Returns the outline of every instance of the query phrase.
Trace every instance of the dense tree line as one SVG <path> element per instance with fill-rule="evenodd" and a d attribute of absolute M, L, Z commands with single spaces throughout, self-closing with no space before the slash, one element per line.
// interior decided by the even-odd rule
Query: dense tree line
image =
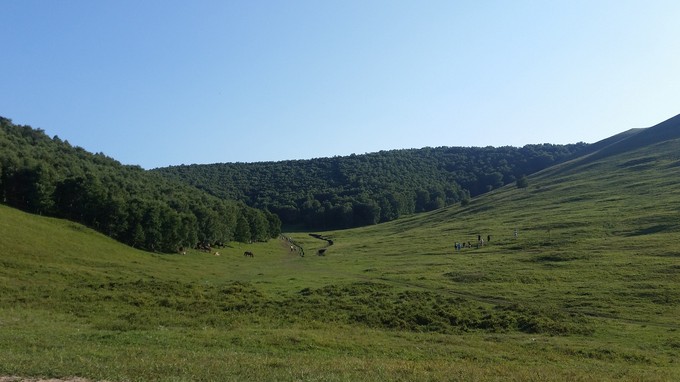
<path fill-rule="evenodd" d="M 389 221 L 404 215 L 431 210 L 456 203 L 465 203 L 472 197 L 516 181 L 520 178 L 575 156 L 584 151 L 588 145 L 584 143 L 565 145 L 541 144 L 521 147 L 486 147 L 482 148 L 446 147 L 384 151 L 362 155 L 275 162 L 247 163 L 230 163 L 206 165 L 182 165 L 152 170 L 169 178 L 181 180 L 219 197 L 239 200 L 251 206 L 266 209 L 279 215 L 284 224 L 303 226 L 309 228 L 343 228 L 367 225 Z"/>
<path fill-rule="evenodd" d="M 263 241 L 280 234 L 281 223 L 278 216 L 268 211 L 257 210 L 240 202 L 222 199 L 185 184 L 165 178 L 136 166 L 125 166 L 101 153 L 92 154 L 79 147 L 75 147 L 57 137 L 50 138 L 42 130 L 14 124 L 8 119 L 0 117 L 0 202 L 33 213 L 64 218 L 86 225 L 129 245 L 147 250 L 169 252 L 199 243 Z"/>

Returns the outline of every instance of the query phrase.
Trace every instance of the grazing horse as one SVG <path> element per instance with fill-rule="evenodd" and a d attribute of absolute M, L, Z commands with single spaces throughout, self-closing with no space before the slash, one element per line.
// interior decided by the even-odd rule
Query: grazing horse
<path fill-rule="evenodd" d="M 254 257 L 254 253 L 250 251 L 245 251 L 244 254 L 245 257 Z"/>

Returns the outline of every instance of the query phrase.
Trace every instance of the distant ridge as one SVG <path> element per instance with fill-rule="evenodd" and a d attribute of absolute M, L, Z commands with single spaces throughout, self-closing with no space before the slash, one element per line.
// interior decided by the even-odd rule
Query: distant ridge
<path fill-rule="evenodd" d="M 590 145 L 586 151 L 581 155 L 585 155 L 597 152 L 611 145 L 615 144 L 631 137 L 645 130 L 645 128 L 634 128 L 615 135 L 599 141 Z"/>
<path fill-rule="evenodd" d="M 624 138 L 603 148 L 594 154 L 595 158 L 592 159 L 597 159 L 647 146 L 669 140 L 680 138 L 680 114 L 665 121 L 651 127 L 644 129 L 634 129 L 639 131 Z"/>
<path fill-rule="evenodd" d="M 604 148 L 597 153 L 598 157 L 604 157 L 632 150 L 657 143 L 680 138 L 680 113 L 674 117 L 666 120 L 658 124 L 646 129 L 641 129 L 641 131 Z"/>
<path fill-rule="evenodd" d="M 589 146 L 584 154 L 572 160 L 542 171 L 541 173 L 544 174 L 568 171 L 576 167 L 590 163 L 594 161 L 630 151 L 662 142 L 676 139 L 680 139 L 680 114 L 649 128 L 634 128 L 597 142 Z"/>

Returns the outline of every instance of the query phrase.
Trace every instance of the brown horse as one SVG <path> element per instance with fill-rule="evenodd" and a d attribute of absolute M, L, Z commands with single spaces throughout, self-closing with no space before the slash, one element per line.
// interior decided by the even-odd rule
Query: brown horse
<path fill-rule="evenodd" d="M 254 257 L 254 253 L 250 251 L 245 251 L 244 254 L 245 257 Z"/>

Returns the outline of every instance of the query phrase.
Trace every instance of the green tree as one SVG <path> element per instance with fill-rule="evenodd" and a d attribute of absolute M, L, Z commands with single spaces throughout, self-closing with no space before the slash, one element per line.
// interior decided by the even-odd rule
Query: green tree
<path fill-rule="evenodd" d="M 177 252 L 182 245 L 182 231 L 181 233 L 182 224 L 180 215 L 175 211 L 166 205 L 160 207 L 159 215 L 161 236 L 161 240 L 158 245 L 161 252 Z"/>
<path fill-rule="evenodd" d="M 523 175 L 518 178 L 516 182 L 517 188 L 527 188 L 529 185 L 528 179 L 526 175 Z"/>
<path fill-rule="evenodd" d="M 380 208 L 376 203 L 372 201 L 354 204 L 353 209 L 353 221 L 361 225 L 369 225 L 378 224 L 380 217 Z"/>
<path fill-rule="evenodd" d="M 185 213 L 180 216 L 181 221 L 179 229 L 180 242 L 181 246 L 186 247 L 191 247 L 198 242 L 198 225 L 196 216 L 189 213 Z"/>
<path fill-rule="evenodd" d="M 247 242 L 251 241 L 251 237 L 250 226 L 247 218 L 242 213 L 238 217 L 235 232 L 235 240 L 239 242 Z"/>
<path fill-rule="evenodd" d="M 153 251 L 157 251 L 162 249 L 163 238 L 161 212 L 161 208 L 159 204 L 155 202 L 150 202 L 146 207 L 142 220 L 142 226 L 144 229 L 144 238 L 145 236 L 144 248 Z"/>
<path fill-rule="evenodd" d="M 273 213 L 268 210 L 264 210 L 264 214 L 268 223 L 268 234 L 270 238 L 274 238 L 278 237 L 281 233 L 281 224 L 282 226 L 281 220 L 277 215 Z"/>
<path fill-rule="evenodd" d="M 428 210 L 428 206 L 430 202 L 430 193 L 427 191 L 423 189 L 418 189 L 420 190 L 416 190 L 416 195 L 415 212 L 423 212 Z"/>
<path fill-rule="evenodd" d="M 245 215 L 248 221 L 249 229 L 251 237 L 250 240 L 261 241 L 265 241 L 269 239 L 269 223 L 265 216 L 261 211 L 250 208 L 245 210 Z"/>

